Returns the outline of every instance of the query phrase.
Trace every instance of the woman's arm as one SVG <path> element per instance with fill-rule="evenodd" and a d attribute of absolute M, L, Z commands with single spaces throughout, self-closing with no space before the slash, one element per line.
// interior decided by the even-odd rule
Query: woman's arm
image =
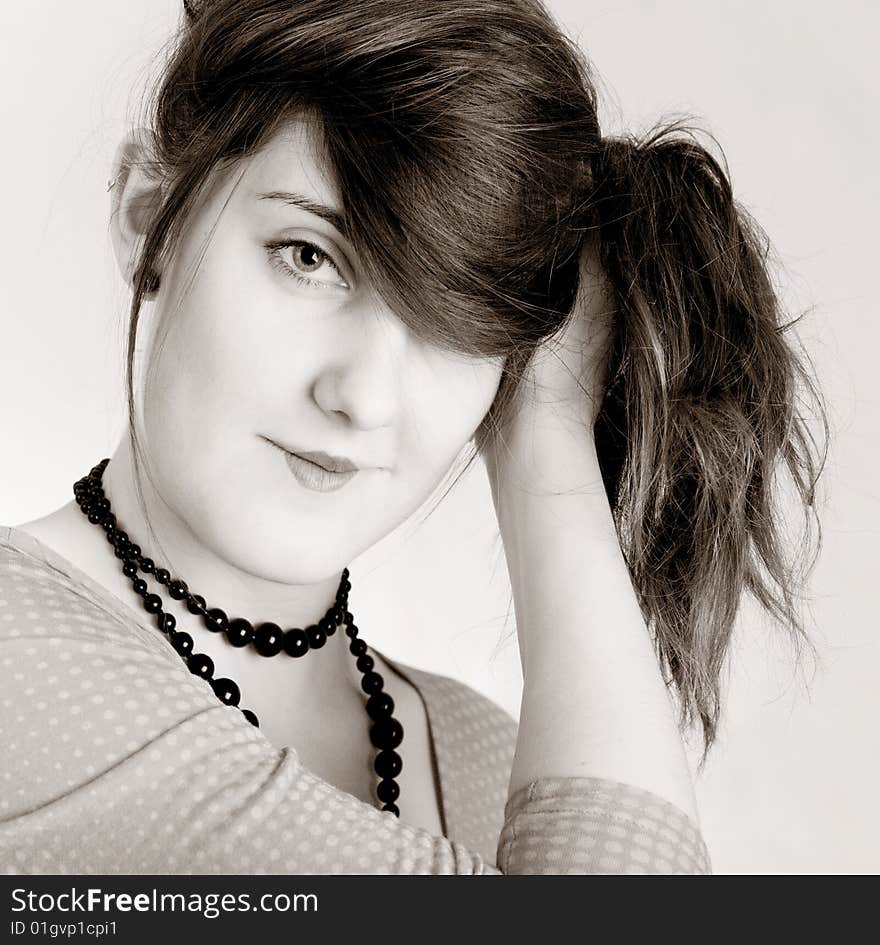
<path fill-rule="evenodd" d="M 524 681 L 518 740 L 509 790 L 511 796 L 538 776 L 595 776 L 632 784 L 660 795 L 697 820 L 696 804 L 687 761 L 675 721 L 673 707 L 623 557 L 603 483 L 592 432 L 605 383 L 609 345 L 615 313 L 594 245 L 585 246 L 582 256 L 581 292 L 571 318 L 533 356 L 508 428 L 485 454 L 512 586 Z"/>
<path fill-rule="evenodd" d="M 522 474 L 514 481 L 504 477 L 498 485 L 499 521 L 512 585 L 524 681 L 518 738 L 509 791 L 510 795 L 540 776 L 597 776 L 646 788 L 675 804 L 697 821 L 697 811 L 690 773 L 670 701 L 615 533 L 592 439 L 580 428 L 561 421 L 537 425 L 526 442 L 508 440 Z"/>

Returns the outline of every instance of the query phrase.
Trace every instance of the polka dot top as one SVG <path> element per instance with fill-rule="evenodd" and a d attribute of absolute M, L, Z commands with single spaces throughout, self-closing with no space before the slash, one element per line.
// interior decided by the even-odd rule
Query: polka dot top
<path fill-rule="evenodd" d="M 443 837 L 408 824 L 321 779 L 301 763 L 294 747 L 277 748 L 235 708 L 219 703 L 208 682 L 192 674 L 164 636 L 64 557 L 26 532 L 2 525 L 0 539 L 0 871 L 15 874 L 471 874 L 710 873 L 710 859 L 698 827 L 680 808 L 641 788 L 601 778 L 540 778 L 507 798 L 517 723 L 495 703 L 459 681 L 383 658 L 418 690 L 425 704 L 440 790 Z"/>

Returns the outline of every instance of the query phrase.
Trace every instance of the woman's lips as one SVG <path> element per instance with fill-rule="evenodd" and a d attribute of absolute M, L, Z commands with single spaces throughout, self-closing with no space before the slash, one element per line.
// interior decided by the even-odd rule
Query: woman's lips
<path fill-rule="evenodd" d="M 354 478 L 358 471 L 357 469 L 344 472 L 331 472 L 299 455 L 280 448 L 284 454 L 287 465 L 291 472 L 300 484 L 313 491 L 327 492 L 337 490 Z"/>

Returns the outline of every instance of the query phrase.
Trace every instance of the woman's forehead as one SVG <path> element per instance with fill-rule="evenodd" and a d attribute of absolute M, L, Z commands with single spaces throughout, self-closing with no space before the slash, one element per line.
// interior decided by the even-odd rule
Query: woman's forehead
<path fill-rule="evenodd" d="M 299 195 L 318 206 L 337 208 L 341 206 L 341 198 L 334 170 L 327 156 L 322 126 L 318 118 L 304 116 L 290 119 L 257 153 L 250 162 L 242 182 L 249 199 L 268 194 L 290 194 Z"/>

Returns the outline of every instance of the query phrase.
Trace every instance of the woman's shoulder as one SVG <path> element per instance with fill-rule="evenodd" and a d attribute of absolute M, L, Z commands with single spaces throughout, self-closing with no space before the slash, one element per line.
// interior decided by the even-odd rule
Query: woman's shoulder
<path fill-rule="evenodd" d="M 164 662 L 172 662 L 157 636 L 144 628 L 122 604 L 72 563 L 42 541 L 18 527 L 2 525 L 0 529 L 0 642 L 7 645 L 17 638 L 31 638 L 33 646 L 40 643 L 67 651 L 66 659 L 71 660 L 84 651 L 76 644 L 120 644 L 134 651 L 146 651 Z"/>
<path fill-rule="evenodd" d="M 59 555 L 23 528 L 2 525 L 0 532 L 0 631 L 3 623 L 11 623 L 24 615 L 29 620 L 37 620 L 48 611 L 58 611 L 56 620 L 64 616 L 58 607 L 77 607 L 80 600 L 88 597 L 88 589 L 79 582 L 69 568 L 58 566 Z"/>

